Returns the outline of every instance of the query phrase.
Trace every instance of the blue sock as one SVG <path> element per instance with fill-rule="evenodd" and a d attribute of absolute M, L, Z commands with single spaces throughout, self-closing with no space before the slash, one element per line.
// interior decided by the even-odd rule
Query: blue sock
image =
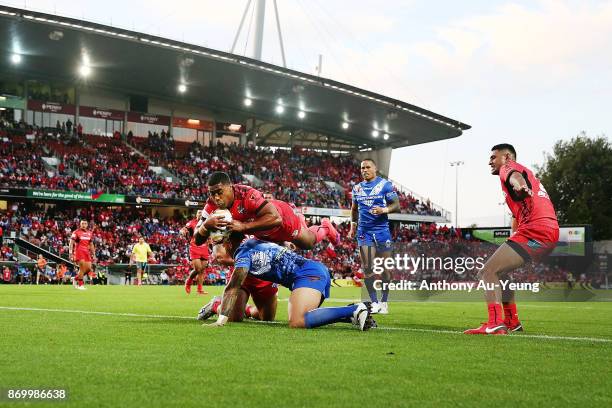
<path fill-rule="evenodd" d="M 387 302 L 388 297 L 389 293 L 389 289 L 383 289 L 382 291 L 381 302 Z"/>
<path fill-rule="evenodd" d="M 365 285 L 371 300 L 371 302 L 376 303 L 378 302 L 377 298 L 377 294 L 373 284 L 374 280 L 375 280 L 373 276 L 369 278 L 365 278 Z"/>
<path fill-rule="evenodd" d="M 318 308 L 307 312 L 304 317 L 306 328 L 313 328 L 337 322 L 350 322 L 353 312 L 357 309 L 358 305 L 352 305 L 350 306 L 340 307 Z"/>

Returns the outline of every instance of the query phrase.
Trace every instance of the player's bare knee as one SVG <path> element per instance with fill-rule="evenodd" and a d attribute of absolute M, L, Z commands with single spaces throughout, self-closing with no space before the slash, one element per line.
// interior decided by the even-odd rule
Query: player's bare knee
<path fill-rule="evenodd" d="M 289 320 L 289 327 L 292 328 L 305 328 L 305 322 L 303 317 L 300 318 L 292 319 Z"/>

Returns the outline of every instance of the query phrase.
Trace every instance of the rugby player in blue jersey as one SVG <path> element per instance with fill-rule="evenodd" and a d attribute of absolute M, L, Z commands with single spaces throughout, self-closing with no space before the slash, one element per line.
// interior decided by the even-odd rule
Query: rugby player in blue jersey
<path fill-rule="evenodd" d="M 364 159 L 359 166 L 364 180 L 353 187 L 352 193 L 351 226 L 349 232 L 349 238 L 353 237 L 356 231 L 363 272 L 365 276 L 365 285 L 372 303 L 371 307 L 372 313 L 388 314 L 388 305 L 387 301 L 389 292 L 387 286 L 383 285 L 381 301 L 379 304 L 374 284 L 374 280 L 381 279 L 383 284 L 391 281 L 391 272 L 385 270 L 379 277 L 373 273 L 374 258 L 380 257 L 384 258 L 392 256 L 392 241 L 387 214 L 400 211 L 399 198 L 391 182 L 377 175 L 376 163 L 371 159 Z"/>
<path fill-rule="evenodd" d="M 207 326 L 224 326 L 233 314 L 236 303 L 238 299 L 243 281 L 249 276 L 283 285 L 291 290 L 288 305 L 289 327 L 294 328 L 313 328 L 338 322 L 351 323 L 359 327 L 362 332 L 372 327 L 373 322 L 368 304 L 360 303 L 343 307 L 320 308 L 320 306 L 329 295 L 331 281 L 329 271 L 322 263 L 304 258 L 286 247 L 277 244 L 256 239 L 249 239 L 241 244 L 234 254 L 235 268 L 230 279 L 225 288 L 221 305 L 221 311 L 216 322 Z"/>

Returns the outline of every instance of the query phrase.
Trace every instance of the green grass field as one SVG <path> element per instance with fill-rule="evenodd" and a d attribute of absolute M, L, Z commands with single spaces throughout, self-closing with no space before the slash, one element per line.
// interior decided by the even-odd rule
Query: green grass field
<path fill-rule="evenodd" d="M 485 315 L 482 303 L 392 303 L 390 315 L 376 317 L 380 327 L 365 333 L 343 324 L 312 330 L 291 330 L 286 327 L 287 290 L 280 293 L 278 324 L 238 323 L 221 328 L 204 328 L 194 318 L 200 306 L 211 297 L 186 296 L 181 287 L 94 287 L 81 293 L 68 286 L 0 286 L 0 388 L 68 389 L 68 401 L 48 403 L 37 402 L 30 405 L 64 407 L 168 407 L 252 407 L 322 407 L 489 406 L 612 406 L 612 303 L 528 303 L 518 308 L 527 333 L 508 336 L 467 336 L 459 334 L 463 329 L 479 324 Z M 343 302 L 326 302 L 327 306 L 340 305 L 360 294 L 353 288 L 333 288 L 332 297 Z M 11 406 L 4 398 L 0 406 Z M 23 401 L 12 406 L 28 406 Z M 208 290 L 218 294 L 220 288 Z"/>

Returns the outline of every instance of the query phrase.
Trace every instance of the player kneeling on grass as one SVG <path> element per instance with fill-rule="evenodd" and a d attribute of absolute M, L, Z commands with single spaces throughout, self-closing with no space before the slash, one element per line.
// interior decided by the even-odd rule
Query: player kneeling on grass
<path fill-rule="evenodd" d="M 266 281 L 247 275 L 241 286 L 231 315 L 228 315 L 229 321 L 236 322 L 242 321 L 245 317 L 265 321 L 275 321 L 277 306 L 277 295 L 278 289 L 276 283 Z M 231 254 L 238 248 L 244 237 L 242 234 L 237 234 L 233 233 L 226 240 L 216 243 L 213 248 L 213 254 L 214 262 L 224 266 L 230 267 L 230 272 L 228 275 L 228 282 L 230 279 L 234 269 L 234 260 Z M 215 296 L 205 305 L 200 310 L 197 317 L 198 320 L 206 320 L 214 315 L 219 313 L 221 305 L 221 296 Z M 252 298 L 255 305 L 248 305 L 249 298 Z"/>
<path fill-rule="evenodd" d="M 218 321 L 207 326 L 224 326 L 232 313 L 243 282 L 248 276 L 253 276 L 263 280 L 280 284 L 291 290 L 288 306 L 289 326 L 293 328 L 313 328 L 337 322 L 352 323 L 364 331 L 372 327 L 373 322 L 368 305 L 364 303 L 355 304 L 343 307 L 325 308 L 319 307 L 328 296 L 331 282 L 328 270 L 323 264 L 304 258 L 285 247 L 276 244 L 255 239 L 250 239 L 241 244 L 234 257 L 235 261 L 235 269 L 225 289 Z"/>

